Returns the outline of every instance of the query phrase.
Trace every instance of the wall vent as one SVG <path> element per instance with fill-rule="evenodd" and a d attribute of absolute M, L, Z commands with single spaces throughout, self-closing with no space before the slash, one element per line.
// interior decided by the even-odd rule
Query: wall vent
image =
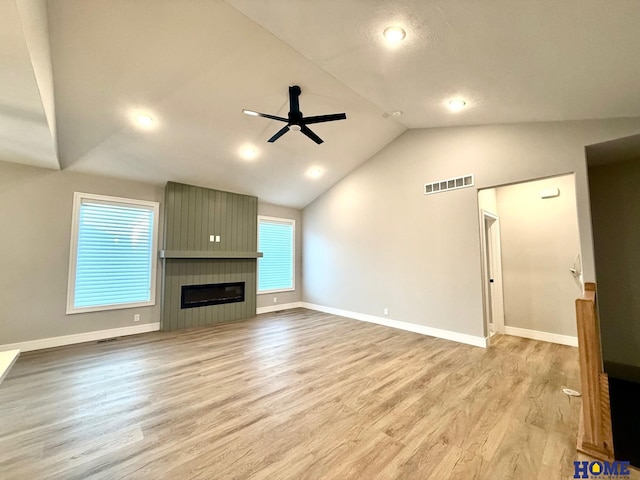
<path fill-rule="evenodd" d="M 425 195 L 428 195 L 456 189 L 470 187 L 474 185 L 474 175 L 465 175 L 458 177 L 424 184 L 424 191 Z"/>

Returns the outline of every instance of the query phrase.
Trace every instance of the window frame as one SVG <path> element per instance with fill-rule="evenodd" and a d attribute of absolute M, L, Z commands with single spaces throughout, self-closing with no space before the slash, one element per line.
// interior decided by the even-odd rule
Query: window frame
<path fill-rule="evenodd" d="M 156 301 L 158 236 L 159 224 L 159 202 L 134 199 L 79 192 L 74 192 L 73 203 L 70 245 L 69 272 L 67 294 L 66 314 L 74 314 L 132 308 L 155 305 Z M 78 245 L 80 225 L 80 206 L 84 200 L 113 205 L 136 206 L 151 210 L 153 214 L 151 257 L 150 294 L 148 301 L 123 303 L 107 305 L 101 305 L 86 307 L 74 307 Z"/>
<path fill-rule="evenodd" d="M 258 295 L 285 292 L 296 291 L 296 220 L 288 218 L 267 216 L 263 215 L 258 215 L 257 228 L 257 238 L 258 250 L 260 243 L 260 225 L 261 221 L 284 224 L 292 226 L 292 234 L 291 238 L 292 250 L 292 288 L 281 288 L 266 290 L 260 290 L 260 261 L 258 258 L 257 267 L 257 274 L 256 289 Z"/>

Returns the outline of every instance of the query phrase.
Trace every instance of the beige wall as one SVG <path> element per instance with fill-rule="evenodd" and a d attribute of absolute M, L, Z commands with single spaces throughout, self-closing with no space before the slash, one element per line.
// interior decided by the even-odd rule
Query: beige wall
<path fill-rule="evenodd" d="M 282 292 L 257 295 L 257 308 L 268 307 L 284 304 L 300 302 L 302 299 L 303 280 L 302 279 L 302 243 L 303 239 L 302 226 L 302 211 L 298 209 L 258 202 L 258 215 L 270 216 L 295 220 L 296 224 L 295 233 L 295 291 L 287 292 Z M 276 302 L 273 301 L 275 296 Z"/>
<path fill-rule="evenodd" d="M 580 252 L 580 246 L 575 197 L 574 175 L 556 177 L 497 188 L 497 213 L 500 219 L 505 322 L 507 326 L 563 335 L 576 336 L 575 299 L 582 295 L 582 286 L 570 273 L 575 258 Z M 557 197 L 544 199 L 540 198 L 540 191 L 546 188 L 558 188 L 561 194 Z"/>
<path fill-rule="evenodd" d="M 0 238 L 0 302 L 0 345 L 73 334 L 158 322 L 160 314 L 160 276 L 158 271 L 156 306 L 69 315 L 65 314 L 66 304 L 73 193 L 76 191 L 162 202 L 164 188 L 147 184 L 65 171 L 57 171 L 0 162 L 0 220 L 3 226 Z M 142 319 L 134 324 L 132 316 L 138 312 Z"/>
<path fill-rule="evenodd" d="M 604 361 L 613 362 L 640 367 L 640 192 L 640 159 L 588 168 L 591 192 L 596 264 L 598 304 L 600 320 Z"/>
<path fill-rule="evenodd" d="M 593 280 L 594 273 L 584 146 L 640 132 L 640 118 L 599 121 L 557 122 L 415 130 L 408 131 L 304 209 L 304 301 L 360 313 L 383 316 L 383 308 L 389 308 L 389 318 L 484 337 L 482 306 L 481 267 L 477 189 L 575 172 L 580 234 L 586 280 Z M 423 195 L 423 183 L 473 173 L 477 188 L 468 188 L 427 196 Z"/>
<path fill-rule="evenodd" d="M 478 203 L 479 209 L 493 214 L 497 216 L 497 203 L 496 188 L 489 188 L 478 191 Z"/>

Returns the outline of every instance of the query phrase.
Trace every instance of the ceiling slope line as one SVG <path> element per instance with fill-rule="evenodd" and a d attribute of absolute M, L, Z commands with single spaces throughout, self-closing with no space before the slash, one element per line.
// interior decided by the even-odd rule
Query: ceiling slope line
<path fill-rule="evenodd" d="M 48 24 L 48 12 L 46 0 L 15 0 L 19 19 L 42 105 L 51 137 L 57 168 L 62 169 L 59 155 L 53 75 Z"/>

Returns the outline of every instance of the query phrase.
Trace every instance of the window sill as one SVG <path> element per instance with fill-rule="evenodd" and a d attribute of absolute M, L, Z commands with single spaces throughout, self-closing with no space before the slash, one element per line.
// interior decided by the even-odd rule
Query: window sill
<path fill-rule="evenodd" d="M 76 314 L 96 312 L 113 310 L 122 309 L 143 307 L 154 306 L 156 303 L 154 298 L 153 300 L 145 302 L 132 303 L 96 306 L 75 308 L 71 306 L 68 306 L 66 312 L 67 315 Z"/>
<path fill-rule="evenodd" d="M 294 292 L 296 291 L 295 286 L 294 288 L 280 289 L 267 290 L 261 291 L 257 291 L 257 295 L 263 295 L 276 293 L 289 292 Z"/>

